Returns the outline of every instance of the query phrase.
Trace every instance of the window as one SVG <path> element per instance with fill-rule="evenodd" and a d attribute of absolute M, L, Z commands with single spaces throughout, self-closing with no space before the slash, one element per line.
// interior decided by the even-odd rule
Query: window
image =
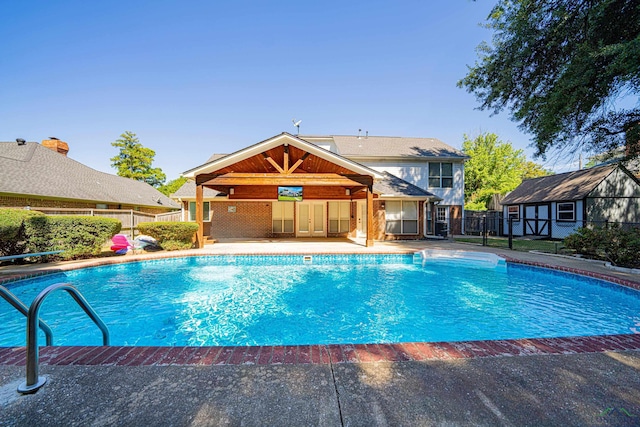
<path fill-rule="evenodd" d="M 96 205 L 96 209 L 108 209 L 108 205 L 107 204 L 103 204 L 99 203 L 97 204 Z"/>
<path fill-rule="evenodd" d="M 510 218 L 515 221 L 519 221 L 519 206 L 508 206 L 508 218 Z"/>
<path fill-rule="evenodd" d="M 329 229 L 329 233 L 348 233 L 350 230 L 350 202 L 329 202 L 328 205 L 329 213 L 328 211 Z"/>
<path fill-rule="evenodd" d="M 203 221 L 207 222 L 210 221 L 210 202 L 203 202 Z M 196 202 L 192 201 L 190 202 L 189 203 L 189 221 L 195 221 L 196 219 Z"/>
<path fill-rule="evenodd" d="M 429 172 L 428 185 L 435 188 L 439 187 L 446 188 L 453 188 L 453 163 L 439 163 L 429 162 Z"/>
<path fill-rule="evenodd" d="M 571 202 L 567 203 L 557 203 L 557 221 L 575 221 L 575 202 Z"/>
<path fill-rule="evenodd" d="M 294 208 L 295 204 L 291 202 L 273 202 L 272 207 L 272 229 L 273 233 L 294 233 Z"/>
<path fill-rule="evenodd" d="M 386 228 L 386 233 L 391 234 L 418 234 L 418 205 L 417 201 L 386 201 L 385 204 Z"/>

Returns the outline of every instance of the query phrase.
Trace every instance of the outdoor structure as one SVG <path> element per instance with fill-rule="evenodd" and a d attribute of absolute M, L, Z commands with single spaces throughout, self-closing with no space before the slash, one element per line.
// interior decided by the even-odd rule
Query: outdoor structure
<path fill-rule="evenodd" d="M 175 210 L 181 208 L 178 204 L 146 183 L 97 171 L 68 157 L 69 145 L 57 139 L 48 139 L 40 143 L 21 140 L 14 142 L 0 142 L 0 207 L 80 209 L 129 210 L 151 214 L 158 214 Z"/>
<path fill-rule="evenodd" d="M 579 228 L 591 223 L 602 226 L 606 222 L 631 223 L 640 223 L 640 181 L 623 166 L 616 164 L 608 165 L 526 180 L 502 200 L 505 223 L 504 233 L 508 235 L 508 217 L 513 220 L 513 236 L 544 236 L 550 238 L 564 238 Z"/>
<path fill-rule="evenodd" d="M 375 240 L 414 239 L 460 229 L 463 203 L 464 154 L 435 139 L 344 136 L 299 136 L 283 133 L 228 155 L 214 155 L 203 164 L 184 173 L 191 180 L 171 196 L 182 205 L 185 220 L 201 223 L 198 242 L 203 245 L 206 238 L 325 237 L 364 237 L 368 246 Z"/>

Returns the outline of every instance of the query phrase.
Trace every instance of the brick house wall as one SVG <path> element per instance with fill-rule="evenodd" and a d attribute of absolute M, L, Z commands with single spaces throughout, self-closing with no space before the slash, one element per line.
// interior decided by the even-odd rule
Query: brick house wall
<path fill-rule="evenodd" d="M 261 202 L 241 201 L 227 201 L 223 202 L 211 202 L 211 226 L 209 235 L 214 238 L 259 238 L 272 237 L 272 204 L 268 201 Z M 277 236 L 284 237 L 289 234 L 280 235 Z"/>

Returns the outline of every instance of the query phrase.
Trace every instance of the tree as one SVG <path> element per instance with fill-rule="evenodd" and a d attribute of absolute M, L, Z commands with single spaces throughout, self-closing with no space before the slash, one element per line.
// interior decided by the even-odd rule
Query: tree
<path fill-rule="evenodd" d="M 177 191 L 187 180 L 187 178 L 183 177 L 179 177 L 175 179 L 170 181 L 166 184 L 163 185 L 159 187 L 158 188 L 159 191 L 168 196 L 169 196 Z"/>
<path fill-rule="evenodd" d="M 166 177 L 160 168 L 152 168 L 155 151 L 141 145 L 135 133 L 128 131 L 120 135 L 120 139 L 110 144 L 120 149 L 119 154 L 111 158 L 111 166 L 117 169 L 117 175 L 145 182 L 155 187 L 164 184 Z"/>
<path fill-rule="evenodd" d="M 510 143 L 502 142 L 496 134 L 490 133 L 478 135 L 475 139 L 471 139 L 465 134 L 462 149 L 462 151 L 471 158 L 465 164 L 465 208 L 473 210 L 484 210 L 494 194 L 499 194 L 503 195 L 514 189 L 521 183 L 525 173 L 531 170 L 544 170 L 533 162 L 528 162 L 522 150 L 515 150 Z M 535 164 L 537 168 L 530 166 Z"/>
<path fill-rule="evenodd" d="M 481 109 L 489 109 L 496 113 L 507 108 L 524 131 L 531 133 L 537 156 L 544 156 L 552 148 L 576 148 L 581 145 L 590 151 L 603 152 L 625 145 L 629 156 L 640 154 L 640 105 L 637 100 L 640 89 L 640 2 L 636 0 L 499 0 L 487 19 L 487 27 L 494 30 L 492 47 L 485 42 L 478 47 L 479 60 L 457 84 L 474 94 L 481 103 Z"/>
<path fill-rule="evenodd" d="M 554 172 L 545 169 L 540 165 L 534 162 L 530 161 L 526 161 L 523 165 L 521 171 L 521 178 L 522 180 L 526 179 L 535 178 L 546 176 L 554 174 Z"/>

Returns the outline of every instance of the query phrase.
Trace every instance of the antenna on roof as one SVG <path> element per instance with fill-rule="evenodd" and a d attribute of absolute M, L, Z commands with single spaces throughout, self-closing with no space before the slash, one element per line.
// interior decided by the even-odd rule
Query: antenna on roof
<path fill-rule="evenodd" d="M 16 141 L 19 146 L 27 144 L 25 140 L 21 138 L 17 138 Z"/>
<path fill-rule="evenodd" d="M 293 119 L 292 120 L 293 124 L 297 129 L 297 135 L 299 135 L 300 122 L 301 124 L 302 120 L 296 120 L 295 118 Z"/>

